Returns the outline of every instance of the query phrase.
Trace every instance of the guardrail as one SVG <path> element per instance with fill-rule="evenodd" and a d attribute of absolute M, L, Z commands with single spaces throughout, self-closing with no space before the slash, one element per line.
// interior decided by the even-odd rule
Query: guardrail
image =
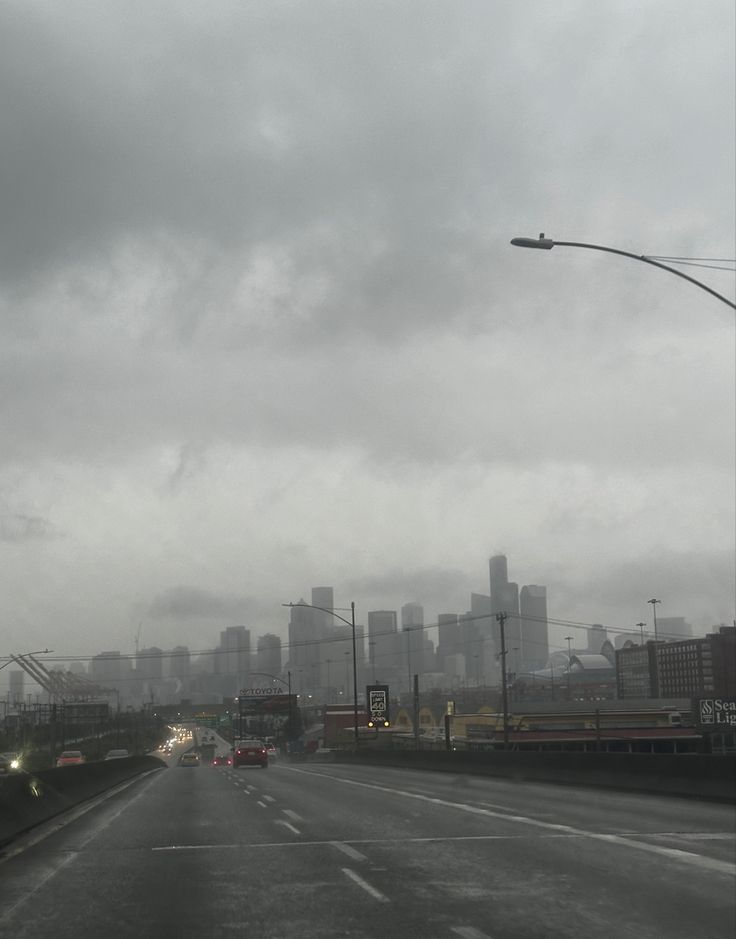
<path fill-rule="evenodd" d="M 0 845 L 5 844 L 20 834 L 49 819 L 123 782 L 149 771 L 165 768 L 167 764 L 155 756 L 133 756 L 126 758 L 88 763 L 44 770 L 34 773 L 15 772 L 0 776 Z"/>

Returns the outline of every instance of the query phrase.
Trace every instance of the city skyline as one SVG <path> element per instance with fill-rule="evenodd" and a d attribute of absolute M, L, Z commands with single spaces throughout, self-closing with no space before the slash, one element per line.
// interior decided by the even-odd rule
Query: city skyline
<path fill-rule="evenodd" d="M 643 621 L 623 629 L 598 623 L 581 624 L 550 619 L 547 612 L 547 587 L 541 584 L 522 585 L 509 581 L 509 564 L 506 555 L 494 555 L 488 560 L 490 591 L 488 595 L 472 593 L 468 611 L 438 614 L 437 621 L 426 623 L 424 607 L 415 600 L 402 604 L 400 610 L 375 610 L 366 612 L 366 627 L 356 620 L 356 632 L 360 680 L 390 680 L 396 689 L 409 688 L 411 673 L 427 674 L 438 686 L 460 680 L 478 684 L 499 684 L 500 643 L 496 613 L 502 610 L 508 614 L 506 640 L 508 671 L 515 674 L 543 670 L 554 653 L 564 653 L 564 642 L 554 636 L 558 630 L 579 630 L 577 637 L 565 636 L 568 653 L 597 651 L 610 631 L 616 647 L 654 637 Z M 219 693 L 235 695 L 238 683 L 252 673 L 276 677 L 293 671 L 295 691 L 326 689 L 330 699 L 333 689 L 349 686 L 350 635 L 344 629 L 346 620 L 335 604 L 334 587 L 311 587 L 309 603 L 303 599 L 289 610 L 288 639 L 241 625 L 221 629 L 217 647 L 194 649 L 181 645 L 166 650 L 156 646 L 138 648 L 142 629 L 137 631 L 135 654 L 127 654 L 119 650 L 97 653 L 89 662 L 89 676 L 100 682 L 151 682 L 211 673 L 225 677 L 233 687 L 222 686 Z M 692 635 L 692 627 L 684 617 L 659 617 L 659 639 L 672 640 Z M 64 660 L 61 656 L 49 656 L 49 665 Z M 336 610 L 338 617 L 331 617 L 328 610 Z M 344 667 L 345 682 L 338 680 Z M 7 681 L 18 679 L 11 671 Z"/>

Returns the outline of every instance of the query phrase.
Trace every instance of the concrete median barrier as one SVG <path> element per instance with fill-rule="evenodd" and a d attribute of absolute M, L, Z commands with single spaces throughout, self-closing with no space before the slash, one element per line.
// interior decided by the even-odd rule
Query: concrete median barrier
<path fill-rule="evenodd" d="M 599 787 L 707 799 L 715 801 L 736 802 L 736 754 L 660 754 L 533 752 L 520 751 L 476 753 L 465 751 L 393 751 L 367 750 L 341 754 L 340 760 L 409 768 L 502 777 L 516 780 L 580 786 Z"/>
<path fill-rule="evenodd" d="M 39 771 L 38 773 L 11 773 L 0 777 L 0 845 L 4 845 L 18 835 L 51 818 L 94 797 L 119 784 L 149 771 L 166 768 L 166 763 L 154 756 L 134 756 L 120 759 L 88 763 Z"/>

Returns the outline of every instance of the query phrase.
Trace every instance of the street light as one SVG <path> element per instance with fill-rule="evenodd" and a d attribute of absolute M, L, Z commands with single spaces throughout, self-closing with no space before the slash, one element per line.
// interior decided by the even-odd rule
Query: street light
<path fill-rule="evenodd" d="M 565 241 L 558 241 L 544 237 L 544 233 L 540 233 L 539 238 L 517 237 L 511 239 L 511 244 L 518 247 L 531 248 L 549 250 L 556 246 L 563 246 L 590 249 L 623 256 L 660 268 L 690 282 L 718 299 L 736 311 L 736 304 L 727 298 L 700 281 L 657 260 L 645 255 L 640 255 L 612 247 L 588 243 Z"/>
<path fill-rule="evenodd" d="M 652 605 L 653 609 L 653 618 L 654 638 L 655 644 L 658 640 L 657 623 L 656 609 L 656 605 L 662 601 L 658 599 L 653 598 L 647 601 L 647 603 Z"/>
<path fill-rule="evenodd" d="M 11 656 L 7 662 L 0 666 L 0 670 L 14 663 L 18 663 L 19 660 L 30 656 L 41 654 L 53 653 L 53 650 L 49 650 L 47 649 L 28 652 Z"/>
<path fill-rule="evenodd" d="M 356 749 L 359 741 L 358 718 L 357 683 L 356 627 L 355 622 L 355 603 L 351 602 L 350 608 L 351 612 L 351 620 L 348 620 L 329 608 L 308 604 L 304 602 L 298 603 L 286 603 L 281 605 L 290 608 L 307 608 L 319 610 L 329 614 L 352 628 L 353 685 L 354 734 Z"/>
<path fill-rule="evenodd" d="M 571 644 L 573 637 L 569 636 L 564 638 L 568 645 L 568 656 L 567 679 L 567 692 L 568 702 L 571 698 L 571 688 L 570 684 L 571 680 L 570 670 L 571 656 Z"/>

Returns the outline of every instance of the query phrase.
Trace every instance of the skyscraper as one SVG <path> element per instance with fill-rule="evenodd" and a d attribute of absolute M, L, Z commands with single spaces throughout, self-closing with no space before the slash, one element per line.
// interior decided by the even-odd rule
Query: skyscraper
<path fill-rule="evenodd" d="M 413 681 L 412 675 L 434 670 L 427 667 L 428 661 L 426 642 L 427 638 L 424 629 L 424 607 L 417 603 L 407 603 L 402 606 L 401 613 L 403 647 L 406 655 L 408 668 L 407 679 L 411 685 Z"/>
<path fill-rule="evenodd" d="M 387 667 L 393 667 L 397 665 L 396 659 L 399 654 L 399 648 L 396 611 L 382 610 L 368 611 L 368 627 L 369 661 L 372 666 L 377 666 L 381 672 Z"/>
<path fill-rule="evenodd" d="M 266 634 L 257 638 L 256 670 L 261 673 L 273 675 L 279 678 L 282 669 L 281 654 L 281 638 L 274 634 Z"/>
<path fill-rule="evenodd" d="M 537 585 L 527 585 L 522 588 L 520 595 L 521 641 L 521 671 L 533 671 L 544 668 L 548 661 L 549 654 L 547 608 L 547 592 L 545 586 Z"/>
<path fill-rule="evenodd" d="M 505 635 L 506 663 L 507 673 L 520 671 L 521 651 L 521 634 L 519 616 L 519 592 L 517 583 L 508 581 L 507 560 L 506 555 L 497 555 L 490 558 L 489 564 L 493 637 L 497 650 L 501 654 L 500 625 L 495 618 L 496 613 L 505 612 L 507 616 L 504 629 Z"/>
<path fill-rule="evenodd" d="M 223 687 L 223 693 L 236 694 L 242 686 L 251 670 L 251 655 L 250 632 L 245 626 L 226 627 L 220 634 L 220 644 L 216 661 L 216 669 L 218 673 L 226 677 Z"/>

